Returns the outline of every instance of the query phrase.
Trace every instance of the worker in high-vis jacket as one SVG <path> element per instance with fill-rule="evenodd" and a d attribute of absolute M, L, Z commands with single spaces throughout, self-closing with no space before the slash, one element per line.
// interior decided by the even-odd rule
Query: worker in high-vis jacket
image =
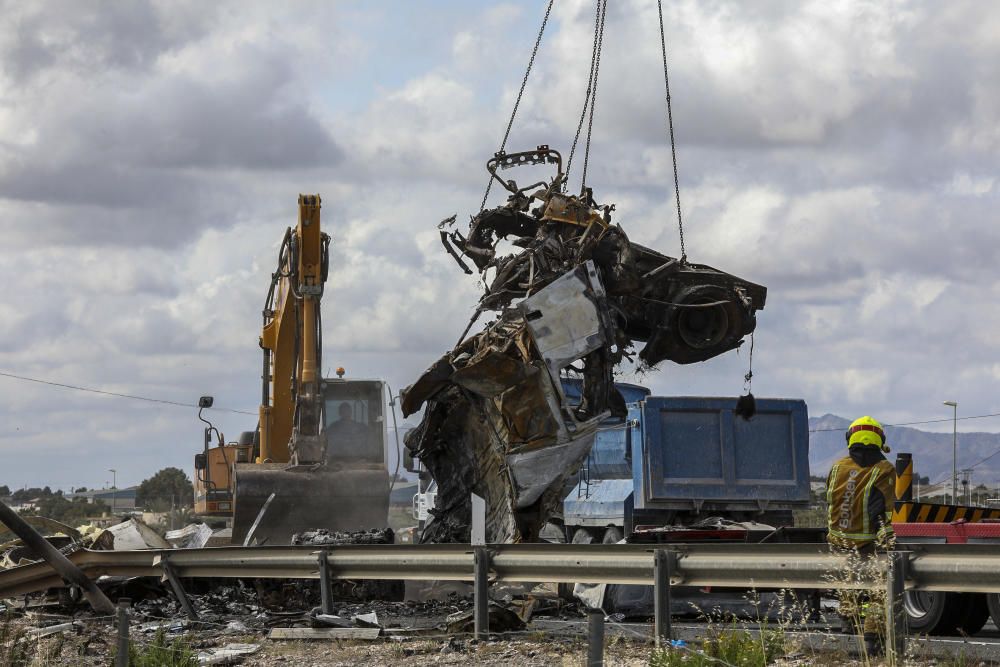
<path fill-rule="evenodd" d="M 872 552 L 877 545 L 886 546 L 892 534 L 891 517 L 895 501 L 895 468 L 883 455 L 889 451 L 881 423 L 869 416 L 863 416 L 852 423 L 846 433 L 848 455 L 835 463 L 827 477 L 826 496 L 828 507 L 828 541 L 838 547 L 852 548 L 862 552 Z"/>
<path fill-rule="evenodd" d="M 826 493 L 828 508 L 828 541 L 834 548 L 851 553 L 848 577 L 858 577 L 877 548 L 889 548 L 894 540 L 891 517 L 895 502 L 895 468 L 884 456 L 889 450 L 882 425 L 870 416 L 863 416 L 852 423 L 846 433 L 848 455 L 834 464 L 827 478 Z M 881 654 L 884 644 L 884 608 L 864 592 L 844 590 L 840 597 L 840 614 L 849 626 L 863 630 L 866 647 L 870 654 Z"/>

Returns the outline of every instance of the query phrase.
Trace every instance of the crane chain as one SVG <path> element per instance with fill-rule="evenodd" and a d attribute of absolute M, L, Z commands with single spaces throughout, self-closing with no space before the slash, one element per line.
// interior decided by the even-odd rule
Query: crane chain
<path fill-rule="evenodd" d="M 583 124 L 586 118 L 592 92 L 597 54 L 599 35 L 601 24 L 601 0 L 596 0 L 595 5 L 595 22 L 593 43 L 588 84 L 582 109 L 565 169 L 564 192 L 568 183 L 574 157 Z"/>
<path fill-rule="evenodd" d="M 675 190 L 677 217 L 681 256 L 681 262 L 686 262 L 686 255 L 679 189 L 679 183 L 673 124 L 672 118 L 671 99 L 669 88 L 668 68 L 665 41 L 665 31 L 663 17 L 662 0 L 657 0 L 659 16 L 661 41 L 662 58 L 665 86 L 665 94 L 667 113 L 667 120 L 671 149 Z"/>
<path fill-rule="evenodd" d="M 536 38 L 528 64 L 522 80 L 518 94 L 510 117 L 498 152 L 504 151 L 524 92 L 548 21 L 549 19 L 554 0 L 549 0 L 540 29 Z M 480 214 L 485 208 L 492 184 L 493 180 L 491 176 L 488 180 L 485 192 L 482 201 L 480 209 Z"/>
<path fill-rule="evenodd" d="M 581 195 L 586 190 L 586 180 L 589 162 L 589 158 L 594 115 L 595 111 L 598 87 L 598 79 L 603 41 L 605 22 L 605 17 L 607 8 L 608 0 L 604 0 L 601 8 L 600 25 L 593 79 L 593 89 L 590 104 L 590 111 L 588 123 L 588 128 L 584 153 L 584 159 L 581 178 Z"/>

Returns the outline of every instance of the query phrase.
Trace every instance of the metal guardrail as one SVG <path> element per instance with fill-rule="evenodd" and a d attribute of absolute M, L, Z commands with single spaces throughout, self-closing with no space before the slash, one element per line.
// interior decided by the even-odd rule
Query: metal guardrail
<path fill-rule="evenodd" d="M 876 556 L 876 567 L 853 568 L 847 555 L 816 544 L 724 544 L 608 545 L 521 544 L 477 546 L 459 545 L 388 545 L 229 547 L 197 549 L 131 551 L 93 551 L 81 549 L 69 557 L 86 575 L 161 576 L 167 579 L 189 617 L 196 618 L 179 579 L 192 577 L 273 578 L 320 579 L 324 610 L 331 605 L 330 579 L 456 580 L 474 582 L 475 634 L 482 639 L 488 632 L 488 581 L 567 582 L 654 585 L 655 635 L 658 644 L 672 636 L 670 610 L 671 589 L 677 585 L 767 589 L 784 588 L 828 589 L 885 587 L 888 604 L 886 610 L 889 654 L 903 656 L 906 639 L 906 621 L 902 601 L 904 590 L 1000 593 L 1000 551 L 993 545 L 922 544 L 899 546 L 896 551 Z M 63 585 L 61 578 L 43 561 L 0 572 L 0 599 Z"/>
<path fill-rule="evenodd" d="M 879 584 L 885 580 L 869 573 L 849 578 L 841 574 L 849 566 L 847 557 L 818 544 L 738 544 L 606 545 L 518 544 L 514 545 L 487 545 L 489 577 L 491 581 L 608 583 L 654 585 L 656 551 L 672 553 L 669 584 L 687 586 L 836 589 Z M 178 577 L 286 578 L 319 579 L 319 546 L 267 546 L 135 551 L 93 551 L 82 549 L 69 555 L 70 559 L 90 576 L 163 576 L 165 561 Z M 468 545 L 351 545 L 323 547 L 332 579 L 385 579 L 474 581 L 474 549 Z M 990 545 L 929 544 L 906 546 L 905 587 L 912 590 L 1000 593 L 1000 549 Z M 44 561 L 0 571 L 0 598 L 62 586 L 62 580 Z M 887 563 L 887 554 L 877 557 Z"/>

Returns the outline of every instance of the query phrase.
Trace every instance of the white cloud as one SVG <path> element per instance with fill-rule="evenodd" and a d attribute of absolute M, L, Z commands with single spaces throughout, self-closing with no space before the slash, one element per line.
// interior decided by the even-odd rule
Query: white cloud
<path fill-rule="evenodd" d="M 456 341 L 479 293 L 441 248 L 435 223 L 455 213 L 462 224 L 477 208 L 486 182 L 485 161 L 499 145 L 541 17 L 541 7 L 514 4 L 367 8 L 346 5 L 184 4 L 154 2 L 98 12 L 68 4 L 10 6 L 0 27 L 0 229 L 5 243 L 0 262 L 5 284 L 0 301 L 0 370 L 186 402 L 211 392 L 219 405 L 253 410 L 258 399 L 260 312 L 281 233 L 294 222 L 298 192 L 322 193 L 324 228 L 334 236 L 332 271 L 324 305 L 326 366 L 344 365 L 350 374 L 387 378 L 397 392 Z M 901 421 L 933 415 L 943 395 L 956 397 L 970 413 L 996 411 L 998 347 L 995 204 L 1000 100 L 997 90 L 1000 12 L 975 1 L 934 4 L 856 2 L 706 3 L 692 0 L 665 5 L 682 200 L 689 257 L 768 285 L 768 306 L 760 315 L 754 350 L 755 394 L 805 397 L 814 412 L 875 413 Z M 100 484 L 111 459 L 127 483 L 169 464 L 187 468 L 201 435 L 193 410 L 105 398 L 0 378 L 6 483 Z M 656 5 L 648 0 L 630 0 L 610 5 L 588 180 L 635 241 L 675 255 L 678 248 L 670 153 L 666 138 Z M 567 152 L 582 105 L 593 35 L 593 4 L 557 2 L 507 148 L 517 150 L 544 142 Z M 659 393 L 732 394 L 742 390 L 749 349 L 640 378 Z M 418 31 L 427 49 L 398 58 L 394 30 Z M 253 426 L 253 416 L 214 414 L 229 436 Z"/>

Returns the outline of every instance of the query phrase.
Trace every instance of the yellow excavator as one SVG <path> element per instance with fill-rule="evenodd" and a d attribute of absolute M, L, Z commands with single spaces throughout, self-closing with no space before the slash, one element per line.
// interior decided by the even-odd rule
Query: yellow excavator
<path fill-rule="evenodd" d="M 237 441 L 229 444 L 201 412 L 212 405 L 212 396 L 199 400 L 199 418 L 206 423 L 204 450 L 195 457 L 195 512 L 203 515 L 232 517 L 233 543 L 287 544 L 293 534 L 317 528 L 349 531 L 387 527 L 390 483 L 386 462 L 386 425 L 383 414 L 383 381 L 344 378 L 344 370 L 338 367 L 337 378 L 322 379 L 322 322 L 320 306 L 329 269 L 329 236 L 320 230 L 320 195 L 299 195 L 299 220 L 295 228 L 288 228 L 281 243 L 277 271 L 273 274 L 264 309 L 260 346 L 263 351 L 262 395 L 257 430 L 243 433 Z"/>

